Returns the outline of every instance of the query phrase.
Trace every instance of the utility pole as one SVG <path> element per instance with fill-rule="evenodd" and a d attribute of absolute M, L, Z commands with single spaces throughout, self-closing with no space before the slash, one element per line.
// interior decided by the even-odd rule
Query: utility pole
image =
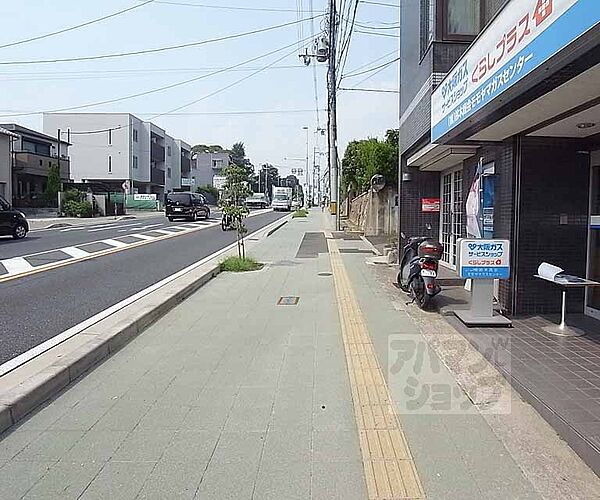
<path fill-rule="evenodd" d="M 339 174 L 339 170 L 337 154 L 337 112 L 336 83 L 336 53 L 337 31 L 337 23 L 336 0 L 330 0 L 329 5 L 329 16 L 328 27 L 329 31 L 328 66 L 328 120 L 329 132 L 328 136 L 329 152 L 329 166 L 330 188 L 331 197 L 330 200 L 330 212 L 335 215 L 336 221 L 336 230 L 340 230 L 339 207 L 339 184 L 338 180 Z"/>

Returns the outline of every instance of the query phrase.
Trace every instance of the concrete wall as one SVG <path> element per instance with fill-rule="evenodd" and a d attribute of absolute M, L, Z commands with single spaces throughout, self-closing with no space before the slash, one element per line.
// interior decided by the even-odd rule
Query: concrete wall
<path fill-rule="evenodd" d="M 11 138 L 3 134 L 0 134 L 0 194 L 10 203 L 12 203 L 12 189 L 11 166 L 10 143 Z"/>
<path fill-rule="evenodd" d="M 351 201 L 348 214 L 350 221 L 363 231 L 367 236 L 388 235 L 392 236 L 397 235 L 398 225 L 398 208 L 396 205 L 396 191 L 392 188 L 388 188 L 376 193 L 369 191 L 358 196 Z"/>

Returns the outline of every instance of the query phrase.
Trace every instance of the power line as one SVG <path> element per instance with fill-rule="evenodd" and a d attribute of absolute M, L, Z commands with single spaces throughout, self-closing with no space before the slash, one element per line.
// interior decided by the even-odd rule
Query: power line
<path fill-rule="evenodd" d="M 356 29 L 355 32 L 357 33 L 370 35 L 375 36 L 380 36 L 393 38 L 397 39 L 398 37 L 397 33 L 396 35 L 395 35 L 384 33 L 375 33 Z"/>
<path fill-rule="evenodd" d="M 316 64 L 312 64 L 313 81 L 314 91 L 315 104 L 316 118 L 316 128 L 320 130 L 319 107 L 318 82 L 318 78 Z M 315 31 L 313 7 L 313 0 L 309 0 L 309 7 L 311 19 L 310 24 L 310 30 L 311 38 L 315 38 Z"/>
<path fill-rule="evenodd" d="M 226 86 L 218 89 L 200 98 L 162 113 L 159 113 L 148 118 L 148 122 L 156 118 L 172 114 L 177 112 L 185 108 L 207 99 L 225 91 L 260 73 L 273 66 L 282 60 L 297 52 L 295 48 L 292 52 L 289 52 L 267 65 L 250 74 L 245 76 Z M 112 130 L 126 128 L 130 128 L 129 123 L 127 126 L 110 129 L 104 129 L 92 131 L 76 132 L 70 131 L 71 135 L 88 135 L 108 132 L 108 130 Z M 296 42 L 294 42 L 282 48 L 265 55 L 254 58 L 255 60 L 261 57 L 264 57 L 278 51 L 284 50 L 296 44 Z"/>
<path fill-rule="evenodd" d="M 367 92 L 388 93 L 392 93 L 397 94 L 400 92 L 397 90 L 377 89 L 359 88 L 343 88 L 341 87 L 337 90 L 344 91 L 356 91 Z"/>
<path fill-rule="evenodd" d="M 375 26 L 362 23 L 356 21 L 356 25 L 360 27 L 360 28 L 374 30 L 396 30 L 400 29 L 400 27 L 397 23 L 392 26 Z"/>
<path fill-rule="evenodd" d="M 161 0 L 155 0 L 155 3 L 169 5 L 193 7 L 211 9 L 243 11 L 272 12 L 297 12 L 299 9 L 271 8 L 244 7 L 223 5 L 201 4 L 189 2 L 184 2 Z M 307 13 L 309 11 L 300 11 L 303 13 Z"/>
<path fill-rule="evenodd" d="M 1 61 L 0 65 L 16 65 L 39 64 L 67 62 L 73 62 L 115 58 L 161 52 L 203 45 L 252 35 L 270 31 L 297 24 L 298 20 L 285 23 L 236 34 L 194 42 L 152 49 L 148 49 L 136 51 L 89 56 L 55 59 L 20 61 Z"/>
<path fill-rule="evenodd" d="M 362 4 L 363 3 L 366 4 L 383 6 L 388 7 L 399 8 L 399 5 L 373 1 L 365 0 L 360 0 Z"/>
<path fill-rule="evenodd" d="M 359 0 L 356 0 L 352 17 L 351 25 L 349 34 L 345 43 L 342 47 L 342 56 L 343 60 L 339 72 L 340 78 L 336 84 L 338 85 L 341 81 L 342 75 L 347 61 L 347 57 L 349 52 L 350 44 L 353 32 L 356 22 L 356 17 L 358 9 L 359 4 Z"/>
<path fill-rule="evenodd" d="M 222 73 L 268 56 L 282 51 L 297 43 L 294 43 L 247 60 L 229 67 L 218 70 L 210 73 L 157 88 L 121 97 L 80 105 L 32 113 L 24 113 L 9 115 L 3 115 L 3 117 L 9 118 L 13 117 L 44 113 L 56 113 L 79 110 L 102 105 L 110 104 L 148 95 L 160 92 L 184 85 Z M 265 68 L 259 68 L 259 71 L 263 71 Z"/>
<path fill-rule="evenodd" d="M 113 18 L 144 6 L 155 1 L 156 0 L 147 0 L 142 3 L 130 7 L 83 23 L 65 28 L 60 30 L 17 41 L 2 45 L 0 45 L 0 49 L 10 47 L 35 41 L 47 38 L 82 28 L 108 19 Z"/>
<path fill-rule="evenodd" d="M 262 110 L 231 111 L 209 112 L 189 112 L 169 113 L 169 116 L 216 116 L 249 115 L 260 115 L 283 114 L 306 113 L 311 113 L 315 112 L 315 108 L 309 109 L 284 109 Z M 162 114 L 162 112 L 133 112 L 130 113 L 139 116 L 148 116 Z M 21 112 L 25 113 L 25 111 L 4 110 L 0 110 L 0 112 Z M 317 109 L 317 112 L 325 112 L 327 109 Z"/>
<path fill-rule="evenodd" d="M 397 53 L 397 49 L 395 49 L 381 56 L 374 60 L 370 61 L 355 68 L 348 73 L 353 73 L 369 66 Z"/>
<path fill-rule="evenodd" d="M 345 75 L 344 74 L 342 78 L 349 78 L 354 77 L 374 71 L 380 69 L 384 68 L 396 62 L 400 59 L 400 57 L 396 57 L 396 58 L 381 65 L 365 70 L 359 72 L 351 73 Z"/>
<path fill-rule="evenodd" d="M 392 64 L 396 63 L 400 58 L 401 57 L 399 57 L 394 60 L 382 66 L 376 71 L 370 75 L 356 83 L 354 86 L 356 88 L 363 83 L 368 80 L 372 78 L 383 71 Z"/>

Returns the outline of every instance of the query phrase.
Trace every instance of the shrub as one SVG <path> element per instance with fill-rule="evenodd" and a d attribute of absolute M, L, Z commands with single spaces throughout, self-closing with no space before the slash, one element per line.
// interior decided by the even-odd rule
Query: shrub
<path fill-rule="evenodd" d="M 88 218 L 93 216 L 93 207 L 91 203 L 87 201 L 68 200 L 63 203 L 63 212 L 69 217 L 75 217 Z"/>
<path fill-rule="evenodd" d="M 263 267 L 263 264 L 257 262 L 251 258 L 243 258 L 236 256 L 232 256 L 225 259 L 220 265 L 221 271 L 226 272 L 243 272 L 259 270 Z"/>
<path fill-rule="evenodd" d="M 307 211 L 303 209 L 298 209 L 300 210 L 296 210 L 292 215 L 292 218 L 300 218 L 307 217 L 308 213 Z"/>

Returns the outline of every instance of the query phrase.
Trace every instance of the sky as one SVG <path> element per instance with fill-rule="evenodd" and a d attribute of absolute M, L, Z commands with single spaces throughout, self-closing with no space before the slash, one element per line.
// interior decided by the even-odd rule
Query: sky
<path fill-rule="evenodd" d="M 26 64 L 5 63 L 91 56 L 149 49 L 212 39 L 297 21 L 299 3 L 303 19 L 309 18 L 311 3 L 316 17 L 326 10 L 327 0 L 156 0 L 119 16 L 83 28 L 40 40 L 0 48 L 0 123 L 14 122 L 39 130 L 43 129 L 41 112 L 107 101 L 173 84 L 204 75 L 202 79 L 152 94 L 77 110 L 81 112 L 129 112 L 144 119 L 182 107 L 179 111 L 151 119 L 172 136 L 193 144 L 219 144 L 226 148 L 239 141 L 244 142 L 247 155 L 255 165 L 270 163 L 277 166 L 283 175 L 304 164 L 299 159 L 306 157 L 307 126 L 311 158 L 314 149 L 326 151 L 326 136 L 315 133 L 317 127 L 326 128 L 326 64 L 316 64 L 318 107 L 316 102 L 313 66 L 304 67 L 297 54 L 312 34 L 310 21 L 243 37 L 158 53 L 88 61 Z M 62 29 L 141 4 L 143 0 L 56 0 L 49 2 L 38 0 L 21 0 L 17 2 L 0 2 L 0 19 L 6 20 L 0 33 L 0 46 Z M 343 74 L 359 73 L 395 59 L 398 8 L 361 3 L 357 11 L 357 30 L 374 32 L 379 34 L 353 33 Z M 386 129 L 398 127 L 397 93 L 340 91 L 338 101 L 339 150 L 342 155 L 349 140 L 383 136 Z M 398 90 L 397 63 L 380 70 L 343 79 L 341 87 Z M 278 51 L 232 70 L 210 74 L 274 51 Z M 321 32 L 322 17 L 314 21 L 315 33 Z M 396 0 L 378 0 L 393 5 Z"/>

